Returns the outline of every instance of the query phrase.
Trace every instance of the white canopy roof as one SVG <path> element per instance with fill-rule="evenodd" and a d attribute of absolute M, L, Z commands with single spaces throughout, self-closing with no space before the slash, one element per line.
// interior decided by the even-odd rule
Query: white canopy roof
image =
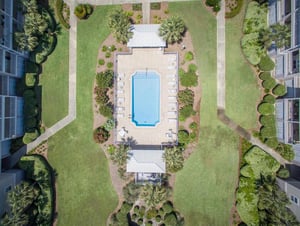
<path fill-rule="evenodd" d="M 128 41 L 127 46 L 130 47 L 166 47 L 166 41 L 163 40 L 159 35 L 159 29 L 160 25 L 158 24 L 140 24 L 138 25 L 132 25 L 132 30 L 133 34 L 132 38 Z"/>
<path fill-rule="evenodd" d="M 131 157 L 127 161 L 127 172 L 144 173 L 165 173 L 165 162 L 163 156 L 164 150 L 130 150 L 128 153 L 129 157 Z"/>

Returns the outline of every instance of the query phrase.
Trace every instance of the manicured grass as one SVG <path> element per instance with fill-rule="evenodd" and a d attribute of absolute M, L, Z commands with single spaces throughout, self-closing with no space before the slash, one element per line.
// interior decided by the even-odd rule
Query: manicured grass
<path fill-rule="evenodd" d="M 228 19 L 226 23 L 226 93 L 226 114 L 242 126 L 249 129 L 251 128 L 255 128 L 257 119 L 255 103 L 259 100 L 260 92 L 256 76 L 243 55 L 240 46 L 240 39 L 242 35 L 242 28 L 245 9 L 249 1 L 245 1 L 242 9 L 239 15 L 231 19 Z"/>
<path fill-rule="evenodd" d="M 116 194 L 111 184 L 107 160 L 99 146 L 94 143 L 93 138 L 92 87 L 94 79 L 98 47 L 108 35 L 109 31 L 106 20 L 108 12 L 114 8 L 113 6 L 97 7 L 92 16 L 86 21 L 81 21 L 78 23 L 77 50 L 77 117 L 75 121 L 55 135 L 49 141 L 49 160 L 53 167 L 57 170 L 58 174 L 57 200 L 58 204 L 58 225 L 105 225 L 109 214 L 116 208 L 118 201 Z"/>
<path fill-rule="evenodd" d="M 175 207 L 177 208 L 184 214 L 186 225 L 229 225 L 230 211 L 234 201 L 235 184 L 237 180 L 238 158 L 238 140 L 236 135 L 230 130 L 221 124 L 217 118 L 216 93 L 216 20 L 210 13 L 206 11 L 201 2 L 188 2 L 184 3 L 174 3 L 170 4 L 170 14 L 180 14 L 184 19 L 192 36 L 197 63 L 199 67 L 202 92 L 200 115 L 200 130 L 199 145 L 195 151 L 186 162 L 183 170 L 177 174 L 174 192 Z"/>
<path fill-rule="evenodd" d="M 67 31 L 62 28 L 61 33 L 58 37 L 58 43 L 53 53 L 49 56 L 47 60 L 43 65 L 43 71 L 40 78 L 40 84 L 42 88 L 42 119 L 46 127 L 50 127 L 68 114 L 68 82 L 69 64 L 68 60 L 69 50 L 69 36 Z"/>

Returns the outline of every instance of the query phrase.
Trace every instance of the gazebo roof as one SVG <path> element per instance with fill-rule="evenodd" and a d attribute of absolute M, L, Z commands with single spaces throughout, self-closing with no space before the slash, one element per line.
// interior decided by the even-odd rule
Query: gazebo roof
<path fill-rule="evenodd" d="M 127 172 L 144 173 L 165 173 L 165 169 L 166 167 L 165 162 L 163 157 L 164 151 L 165 150 L 130 150 L 128 153 L 129 157 L 130 157 L 127 161 Z"/>
<path fill-rule="evenodd" d="M 141 24 L 137 25 L 132 25 L 131 32 L 132 30 L 133 34 L 132 38 L 128 41 L 127 46 L 131 48 L 132 47 L 141 47 L 139 48 L 146 47 L 166 47 L 166 41 L 163 40 L 159 35 L 159 29 L 160 25 L 158 24 Z"/>

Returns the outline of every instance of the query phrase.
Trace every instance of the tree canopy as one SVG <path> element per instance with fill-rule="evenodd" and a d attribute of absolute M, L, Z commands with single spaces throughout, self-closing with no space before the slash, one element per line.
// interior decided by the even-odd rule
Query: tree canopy
<path fill-rule="evenodd" d="M 177 42 L 178 44 L 182 39 L 182 37 L 185 31 L 185 24 L 182 18 L 178 16 L 173 16 L 164 20 L 163 21 L 159 29 L 159 35 L 163 37 L 162 38 L 170 44 Z"/>

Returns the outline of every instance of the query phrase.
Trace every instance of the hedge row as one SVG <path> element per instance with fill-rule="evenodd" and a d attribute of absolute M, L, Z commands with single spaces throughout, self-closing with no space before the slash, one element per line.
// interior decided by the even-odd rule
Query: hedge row
<path fill-rule="evenodd" d="M 70 26 L 65 20 L 63 14 L 63 4 L 64 4 L 63 0 L 56 0 L 55 3 L 55 12 L 57 16 L 59 21 L 63 26 L 64 27 L 67 29 L 71 28 L 70 27 Z"/>
<path fill-rule="evenodd" d="M 38 184 L 41 189 L 40 200 L 43 200 L 43 202 L 37 202 L 36 205 L 37 205 L 38 217 L 41 221 L 43 225 L 52 225 L 54 220 L 55 212 L 55 201 L 56 197 L 55 190 L 55 182 L 54 173 L 53 169 L 44 157 L 40 155 L 27 155 L 22 157 L 18 164 L 21 169 L 25 170 L 26 174 L 26 177 L 34 181 Z"/>

